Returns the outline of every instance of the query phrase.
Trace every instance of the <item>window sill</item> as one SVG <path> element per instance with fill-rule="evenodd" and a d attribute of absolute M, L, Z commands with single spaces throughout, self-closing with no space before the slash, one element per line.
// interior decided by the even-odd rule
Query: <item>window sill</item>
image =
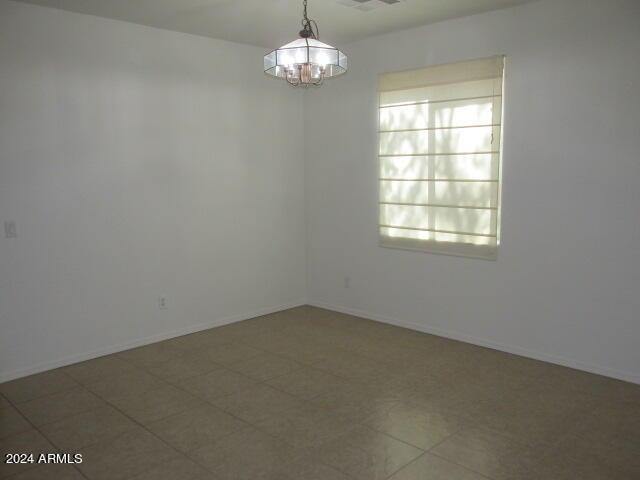
<path fill-rule="evenodd" d="M 409 239 L 385 237 L 379 237 L 379 246 L 386 248 L 397 249 L 444 255 L 472 258 L 494 261 L 497 261 L 497 246 L 464 244 L 445 242 L 423 241 Z"/>

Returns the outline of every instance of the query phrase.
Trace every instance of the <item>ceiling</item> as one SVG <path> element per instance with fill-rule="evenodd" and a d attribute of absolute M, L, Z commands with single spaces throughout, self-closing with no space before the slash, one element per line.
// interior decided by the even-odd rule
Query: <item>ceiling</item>
<path fill-rule="evenodd" d="M 18 0 L 23 2 L 57 8 L 171 30 L 270 48 L 274 48 L 295 38 L 299 29 L 302 15 L 302 0 Z M 526 3 L 533 0 L 401 0 L 397 3 L 388 4 L 379 0 L 308 0 L 308 17 L 316 20 L 320 28 L 320 38 L 327 43 L 344 44 L 370 36 L 449 19 Z M 366 10 L 361 7 L 369 1 L 380 4 L 380 8 Z"/>

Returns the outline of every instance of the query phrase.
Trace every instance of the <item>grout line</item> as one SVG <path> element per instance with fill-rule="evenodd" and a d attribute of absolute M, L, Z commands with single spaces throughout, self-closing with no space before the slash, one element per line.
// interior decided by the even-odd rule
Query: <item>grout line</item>
<path fill-rule="evenodd" d="M 300 366 L 300 368 L 290 372 L 263 380 L 258 380 L 240 372 L 238 372 L 230 368 L 232 364 L 228 366 L 211 361 L 211 365 L 216 365 L 216 368 L 187 378 L 194 378 L 200 376 L 206 375 L 218 368 L 234 373 L 255 382 L 255 385 L 260 385 L 271 388 L 298 399 L 306 404 L 311 405 L 328 413 L 334 415 L 331 409 L 314 403 L 313 400 L 324 393 L 321 393 L 311 398 L 307 399 L 283 390 L 272 385 L 266 382 L 297 372 L 303 369 L 313 369 L 336 378 L 347 381 L 352 384 L 361 383 L 351 378 L 347 378 L 315 367 L 319 362 L 311 364 L 302 363 L 281 353 L 270 350 L 270 347 L 256 346 L 243 342 L 249 335 L 240 335 L 240 336 L 224 344 L 236 344 L 247 345 L 258 350 L 283 358 Z M 288 440 L 284 440 L 262 429 L 256 425 L 233 414 L 215 405 L 205 398 L 188 391 L 178 384 L 176 382 L 184 378 L 166 379 L 161 377 L 150 370 L 153 366 L 146 366 L 140 365 L 134 361 L 115 355 L 123 361 L 141 371 L 161 381 L 163 386 L 171 386 L 201 401 L 205 404 L 234 418 L 243 424 L 255 429 L 268 436 L 278 441 L 289 445 L 294 448 L 299 448 Z M 348 420 L 355 426 L 359 425 L 383 435 L 387 436 L 408 445 L 410 445 L 424 452 L 405 465 L 390 474 L 390 476 L 394 475 L 422 457 L 427 453 L 436 456 L 461 467 L 469 471 L 476 473 L 484 478 L 490 478 L 485 475 L 475 471 L 450 459 L 432 452 L 432 450 L 453 436 L 459 433 L 465 428 L 472 426 L 478 427 L 492 431 L 504 438 L 512 438 L 481 424 L 477 424 L 473 420 L 469 421 L 460 416 L 468 425 L 463 425 L 426 450 L 394 436 L 376 429 L 364 423 L 365 419 L 357 421 Z M 186 453 L 179 450 L 170 443 L 154 433 L 150 430 L 142 423 L 121 410 L 109 400 L 93 392 L 84 384 L 72 377 L 60 367 L 57 370 L 75 383 L 70 389 L 43 395 L 29 400 L 29 401 L 57 394 L 66 392 L 72 389 L 80 387 L 88 391 L 99 398 L 107 405 L 117 411 L 125 417 L 179 454 L 179 456 L 189 459 L 206 470 L 211 472 L 212 470 L 195 460 Z M 603 398 L 596 397 L 595 405 L 591 408 L 587 409 L 585 413 L 575 417 L 571 424 L 572 429 L 583 420 L 592 417 L 599 408 L 606 404 L 606 400 Z M 0 393 L 0 397 L 5 398 L 10 405 L 38 432 L 57 449 L 56 444 L 52 441 L 16 407 L 16 403 L 10 400 L 4 395 Z M 310 458 L 316 463 L 326 465 L 335 470 L 340 471 L 337 467 L 325 463 L 313 454 Z M 349 434 L 352 429 L 349 429 L 322 443 L 322 444 L 330 442 Z M 167 416 L 157 420 L 159 421 L 179 415 L 194 409 L 190 408 Z M 361 355 L 352 349 L 340 349 L 350 353 L 356 354 L 369 361 L 376 361 L 374 359 Z M 210 346 L 199 347 L 194 351 L 216 348 L 222 344 L 215 344 Z M 536 375 L 532 375 L 530 379 L 541 380 L 546 373 L 542 372 Z M 284 332 L 294 326 L 288 324 L 287 325 L 274 331 L 278 332 Z M 510 389 L 518 392 L 529 386 L 531 382 L 526 382 L 519 388 Z M 113 437 L 108 441 L 112 442 L 129 432 L 127 431 Z M 182 356 L 190 353 L 188 349 L 184 351 L 176 351 L 176 355 Z M 203 443 L 202 446 L 217 442 L 225 438 L 226 436 L 218 438 L 211 442 Z M 83 478 L 89 478 L 75 465 L 72 466 L 81 474 Z M 82 447 L 83 449 L 106 440 L 106 439 Z M 219 396 L 222 397 L 232 395 L 243 392 L 241 391 Z M 375 380 L 364 382 L 365 385 L 375 384 Z M 441 414 L 445 416 L 449 416 L 458 417 L 458 415 L 442 413 Z M 287 414 L 285 409 L 282 412 L 278 411 L 275 415 Z M 87 412 L 80 412 L 80 413 L 68 416 L 62 420 Z M 304 447 L 301 451 L 306 452 L 312 449 Z M 167 363 L 172 361 L 175 357 L 165 359 Z M 237 432 L 233 432 L 227 435 L 232 435 L 243 430 L 239 429 Z M 103 378 L 119 376 L 117 375 L 108 375 Z M 171 460 L 159 463 L 163 465 Z M 513 440 L 520 440 L 516 436 Z M 504 352 L 499 352 L 505 355 L 509 355 Z M 569 434 L 566 431 L 563 437 Z M 148 391 L 156 390 L 154 387 Z M 141 472 L 135 475 L 143 474 L 145 472 Z M 297 341 L 293 337 L 292 342 Z M 242 359 L 237 361 L 239 362 L 246 360 Z M 576 393 L 583 394 L 581 391 Z M 353 388 L 357 388 L 356 384 Z M 345 471 L 345 475 L 349 476 Z M 163 388 L 159 386 L 156 388 Z"/>
<path fill-rule="evenodd" d="M 176 452 L 181 457 L 186 457 L 209 472 L 213 473 L 212 471 L 185 454 L 150 430 L 143 424 L 120 409 L 110 401 L 102 397 L 99 397 L 107 404 L 148 433 Z M 109 439 L 110 444 L 131 431 L 129 430 Z M 158 464 L 161 466 L 171 461 L 174 459 L 169 459 Z M 137 476 L 146 472 L 139 472 L 134 475 Z M 91 445 L 98 445 L 102 440 Z M 86 446 L 81 448 L 87 448 Z"/>
<path fill-rule="evenodd" d="M 61 370 L 65 367 L 59 367 L 47 371 L 41 372 L 31 375 L 25 377 L 21 377 L 4 383 L 7 383 L 28 378 L 34 376 L 46 373 L 57 371 L 73 381 L 76 384 L 69 388 L 58 391 L 43 394 L 29 399 L 25 401 L 19 402 L 11 402 L 18 405 L 41 399 L 53 395 L 64 393 L 78 387 L 82 387 L 84 386 Z M 5 396 L 5 398 L 9 398 Z"/>
<path fill-rule="evenodd" d="M 430 455 L 432 455 L 452 464 L 453 464 L 466 470 L 489 480 L 497 480 L 492 477 L 490 477 L 484 474 L 470 468 L 456 461 L 451 459 L 430 451 L 427 452 Z"/>
<path fill-rule="evenodd" d="M 336 416 L 329 408 L 313 403 L 311 399 L 306 399 L 294 394 L 280 389 L 267 383 L 267 380 L 272 380 L 295 372 L 291 372 L 264 380 L 257 380 L 234 370 L 224 365 L 223 368 L 243 376 L 257 382 L 262 385 L 276 390 L 296 398 L 301 401 L 309 404 L 314 407 L 324 411 L 332 416 Z M 247 424 L 251 427 L 277 440 L 277 441 L 286 443 L 295 448 L 297 446 L 287 441 L 276 436 L 256 425 L 212 404 L 207 399 L 202 399 L 173 383 L 169 380 L 161 379 L 181 390 L 202 400 L 225 413 Z M 353 421 L 354 427 L 342 432 L 331 439 L 326 441 L 335 441 L 336 439 L 346 435 L 354 428 L 361 426 L 379 434 L 389 437 L 399 442 L 411 446 L 423 452 L 419 457 L 426 453 L 425 449 L 389 434 L 385 432 L 381 432 L 360 421 Z M 320 372 L 342 380 L 346 380 L 352 383 L 361 383 L 354 380 L 339 376 L 316 368 Z M 350 477 L 347 473 L 340 470 L 334 466 L 330 465 L 318 460 L 313 457 L 315 461 L 338 471 Z M 265 350 L 267 352 L 287 359 L 304 367 L 313 368 L 309 366 L 301 364 L 280 354 Z M 363 383 L 363 385 L 368 385 L 375 381 Z M 285 413 L 284 409 L 282 412 L 276 412 L 276 415 Z M 179 413 L 165 417 L 166 418 L 181 414 Z M 240 344 L 242 339 L 237 339 Z M 153 375 L 152 371 L 148 373 Z M 356 384 L 353 388 L 357 388 Z M 226 395 L 224 396 L 234 395 L 233 394 Z M 346 350 L 352 353 L 350 350 Z"/>
<path fill-rule="evenodd" d="M 34 430 L 38 432 L 41 436 L 47 440 L 51 446 L 55 448 L 58 452 L 62 452 L 58 446 L 37 426 L 27 417 L 22 413 L 13 401 L 6 397 L 7 396 L 2 395 L 5 399 L 14 409 L 21 416 L 31 425 Z M 65 464 L 70 466 L 76 470 L 85 479 L 89 480 L 89 478 L 78 468 L 77 464 Z M 32 468 L 25 469 L 25 471 L 32 470 L 38 466 L 37 464 L 34 464 Z M 22 472 L 19 472 L 15 474 L 16 476 Z M 40 464 L 45 466 L 48 464 Z M 25 432 L 19 432 L 20 434 Z M 14 477 L 14 474 L 10 475 Z M 84 455 L 83 460 L 84 462 Z"/>
<path fill-rule="evenodd" d="M 195 395 L 172 381 L 166 380 L 145 369 L 149 374 L 191 396 L 205 403 L 209 406 L 225 414 L 230 416 L 248 426 L 270 436 L 276 440 L 283 442 L 280 439 L 258 428 L 251 423 L 215 405 L 208 400 Z M 144 429 L 181 454 L 203 468 L 207 471 L 215 474 L 216 473 L 190 456 L 178 450 L 166 441 L 153 432 L 147 429 L 144 425 L 140 424 Z M 239 430 L 202 445 L 198 448 L 217 442 L 242 430 Z M 220 367 L 230 372 L 235 373 L 256 382 L 256 384 L 263 383 L 240 373 L 231 370 L 224 366 Z M 182 414 L 193 409 L 189 409 L 173 414 L 156 421 L 158 421 Z M 127 415 L 123 412 L 120 412 L 124 415 Z M 227 396 L 229 395 L 223 395 L 220 397 Z"/>
<path fill-rule="evenodd" d="M 256 425 L 244 419 L 213 404 L 206 399 L 197 396 L 171 381 L 163 379 L 151 372 L 146 372 L 161 380 L 188 394 L 193 396 L 206 403 L 210 406 L 232 417 L 255 430 L 256 430 L 272 438 L 277 441 L 288 445 L 293 448 L 299 448 L 298 446 L 291 443 L 278 437 Z M 266 387 L 275 388 L 263 381 L 256 380 L 241 373 L 231 370 L 225 366 L 221 367 L 225 369 L 242 376 Z M 342 473 L 348 477 L 353 478 L 352 476 L 340 470 L 333 465 L 329 465 L 318 459 L 313 455 L 311 457 L 312 461 L 322 464 Z M 350 429 L 335 436 L 331 441 L 349 433 Z M 314 406 L 327 412 L 331 413 L 329 409 L 321 406 L 312 404 Z M 185 456 L 204 468 L 208 471 L 212 471 L 202 465 L 185 454 Z M 283 392 L 307 403 L 308 401 L 287 392 Z M 299 450 L 305 454 L 308 450 L 306 447 Z M 181 412 L 163 418 L 169 418 L 185 412 Z M 238 432 L 234 432 L 217 440 L 224 438 Z M 234 393 L 228 394 L 220 397 L 233 395 Z M 284 409 L 282 412 L 277 412 L 276 414 L 285 413 Z"/>
<path fill-rule="evenodd" d="M 186 457 L 193 461 L 207 471 L 213 473 L 207 468 L 195 461 L 179 450 L 151 431 L 143 424 L 136 419 L 127 414 L 109 400 L 85 388 L 87 390 L 94 394 L 109 406 L 141 428 L 156 438 L 176 452 L 181 456 Z M 119 438 L 127 434 L 133 430 L 128 430 L 108 439 L 106 438 L 84 446 L 80 448 L 85 449 L 107 440 L 111 443 L 115 441 Z M 120 359 L 140 369 L 166 383 L 169 384 L 169 383 L 153 374 L 145 368 L 141 367 L 126 359 Z M 163 465 L 171 461 L 171 459 L 161 463 L 158 465 Z M 78 469 L 84 478 L 88 478 L 82 471 Z M 146 472 L 140 472 L 134 475 L 140 475 Z M 61 372 L 70 377 L 66 372 Z"/>
<path fill-rule="evenodd" d="M 448 440 L 452 437 L 456 435 L 466 428 L 466 426 L 462 426 L 458 428 L 455 431 L 450 434 L 446 436 L 441 440 L 426 450 L 426 452 L 433 454 L 432 451 L 433 450 Z"/>
<path fill-rule="evenodd" d="M 411 465 L 412 464 L 416 462 L 427 454 L 429 452 L 423 451 L 423 453 L 400 468 L 392 473 L 392 474 L 386 477 L 388 479 L 392 477 Z M 455 479 L 450 479 L 453 480 Z"/>

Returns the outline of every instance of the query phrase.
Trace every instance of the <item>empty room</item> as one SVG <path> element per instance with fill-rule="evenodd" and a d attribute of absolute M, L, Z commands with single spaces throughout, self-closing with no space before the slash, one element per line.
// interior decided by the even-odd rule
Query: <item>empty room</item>
<path fill-rule="evenodd" d="M 639 0 L 0 0 L 0 480 L 640 480 L 640 4 Z"/>

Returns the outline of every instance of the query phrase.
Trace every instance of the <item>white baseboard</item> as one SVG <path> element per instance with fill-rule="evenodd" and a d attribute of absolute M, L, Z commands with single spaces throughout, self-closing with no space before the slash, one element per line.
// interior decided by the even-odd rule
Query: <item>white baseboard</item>
<path fill-rule="evenodd" d="M 480 338 L 470 336 L 456 332 L 426 325 L 409 322 L 383 316 L 369 312 L 351 308 L 332 305 L 324 302 L 310 301 L 309 305 L 369 319 L 442 337 L 448 338 L 521 356 L 551 363 L 609 377 L 633 383 L 640 384 L 640 374 L 618 370 L 591 364 L 551 354 L 539 352 L 516 346 L 507 345 Z"/>
<path fill-rule="evenodd" d="M 7 372 L 0 373 L 0 383 L 64 366 L 133 348 L 192 333 L 272 313 L 308 304 L 305 298 L 301 300 L 284 304 L 278 306 L 259 309 L 251 312 L 216 319 L 212 321 L 187 327 L 166 333 L 159 334 L 84 353 L 75 355 L 52 361 L 40 363 L 29 367 Z"/>

